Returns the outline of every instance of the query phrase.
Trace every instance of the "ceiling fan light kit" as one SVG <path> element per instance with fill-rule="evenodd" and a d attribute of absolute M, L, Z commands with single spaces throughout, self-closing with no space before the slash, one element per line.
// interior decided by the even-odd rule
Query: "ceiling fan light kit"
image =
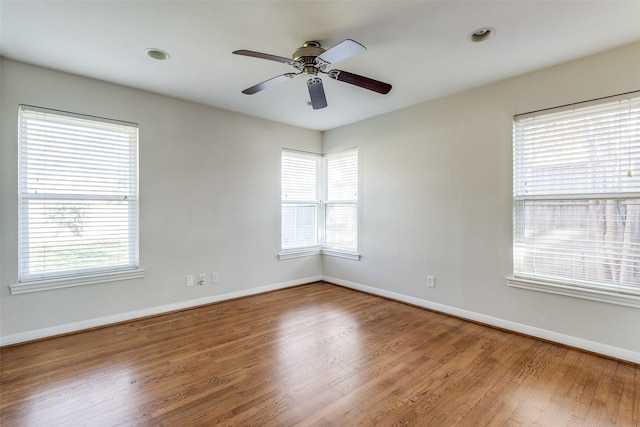
<path fill-rule="evenodd" d="M 329 69 L 333 64 L 363 52 L 367 49 L 355 40 L 347 39 L 326 50 L 316 41 L 307 41 L 292 54 L 292 59 L 264 53 L 247 50 L 237 50 L 232 53 L 235 54 L 280 62 L 293 66 L 298 72 L 280 75 L 243 90 L 242 93 L 250 95 L 257 93 L 272 86 L 302 74 L 307 78 L 307 85 L 313 109 L 321 109 L 326 107 L 327 103 L 322 81 L 318 75 L 320 73 L 326 74 L 332 79 L 350 84 L 382 94 L 388 94 L 392 87 L 390 84 L 341 70 Z"/>

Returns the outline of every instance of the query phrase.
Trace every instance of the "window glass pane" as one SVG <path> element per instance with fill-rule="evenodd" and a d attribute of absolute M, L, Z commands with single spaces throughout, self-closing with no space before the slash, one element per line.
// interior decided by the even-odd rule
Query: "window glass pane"
<path fill-rule="evenodd" d="M 514 259 L 516 271 L 525 273 L 532 278 L 559 281 L 565 280 L 586 286 L 599 287 L 604 284 L 625 292 L 640 292 L 640 199 L 595 199 L 593 200 L 579 200 L 523 201 L 516 204 L 516 218 L 521 222 L 516 228 Z"/>
<path fill-rule="evenodd" d="M 304 247 L 318 245 L 316 228 L 317 224 L 317 205 L 287 204 L 282 204 L 282 225 L 281 229 L 282 249 Z"/>
<path fill-rule="evenodd" d="M 116 201 L 107 203 L 92 200 L 82 201 L 38 200 L 25 200 L 28 217 L 28 230 L 23 230 L 29 237 L 26 246 L 29 263 L 29 274 L 34 275 L 109 267 L 116 267 L 131 264 L 134 250 L 130 245 L 131 226 L 129 220 L 131 201 Z"/>
<path fill-rule="evenodd" d="M 325 226 L 325 246 L 330 249 L 347 251 L 348 252 L 355 252 L 357 249 L 357 205 L 353 204 L 328 204 L 326 205 Z"/>

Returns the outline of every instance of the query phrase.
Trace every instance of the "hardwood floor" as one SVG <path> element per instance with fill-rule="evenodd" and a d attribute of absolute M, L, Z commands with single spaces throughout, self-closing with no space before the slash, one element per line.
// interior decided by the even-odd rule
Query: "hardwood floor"
<path fill-rule="evenodd" d="M 80 333 L 1 349 L 0 416 L 1 426 L 202 426 L 221 425 L 254 426 L 353 426 L 357 425 L 410 426 L 640 426 L 640 366 L 612 360 L 487 327 L 325 283 L 316 283 Z"/>

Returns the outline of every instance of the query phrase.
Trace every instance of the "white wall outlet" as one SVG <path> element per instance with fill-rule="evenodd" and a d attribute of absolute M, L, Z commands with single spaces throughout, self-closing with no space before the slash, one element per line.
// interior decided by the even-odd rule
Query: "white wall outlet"
<path fill-rule="evenodd" d="M 203 272 L 203 274 L 199 274 L 198 284 L 201 285 L 199 286 L 205 285 L 206 281 L 206 276 Z"/>
<path fill-rule="evenodd" d="M 212 283 L 218 283 L 220 279 L 219 272 L 213 272 L 211 278 L 212 276 Z"/>
<path fill-rule="evenodd" d="M 190 275 L 192 274 L 186 276 L 186 286 L 189 287 L 194 286 L 194 275 Z"/>
<path fill-rule="evenodd" d="M 431 288 L 435 288 L 435 277 L 433 276 L 427 276 L 427 287 Z"/>

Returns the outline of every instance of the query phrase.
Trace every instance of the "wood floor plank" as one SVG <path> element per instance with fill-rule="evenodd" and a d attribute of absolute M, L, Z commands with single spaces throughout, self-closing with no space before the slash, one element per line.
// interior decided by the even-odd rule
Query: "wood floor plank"
<path fill-rule="evenodd" d="M 0 349 L 0 426 L 102 426 L 125 425 L 154 426 L 333 426 L 337 425 L 430 426 L 519 426 L 523 425 L 640 426 L 640 367 L 469 322 L 389 300 L 321 282 L 144 319 L 70 335 Z"/>

